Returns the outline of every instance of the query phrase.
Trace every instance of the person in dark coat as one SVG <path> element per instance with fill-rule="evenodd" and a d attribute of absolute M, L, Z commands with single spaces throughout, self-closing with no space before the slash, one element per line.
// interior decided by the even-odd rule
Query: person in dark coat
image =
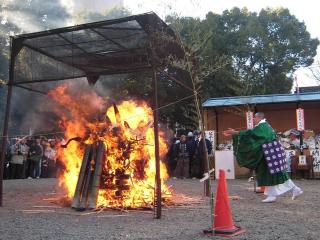
<path fill-rule="evenodd" d="M 43 149 L 40 143 L 41 140 L 40 139 L 36 139 L 35 143 L 34 141 L 30 149 L 30 173 L 29 178 L 40 178 L 41 172 L 41 161 L 43 154 Z"/>
<path fill-rule="evenodd" d="M 196 142 L 194 136 L 192 132 L 189 132 L 187 136 L 188 137 L 187 144 L 187 150 L 189 158 L 190 167 L 190 177 L 194 178 L 196 175 L 193 171 L 193 166 L 195 163 L 195 158 L 196 146 Z"/>
<path fill-rule="evenodd" d="M 187 149 L 187 139 L 185 135 L 181 135 L 180 140 L 180 142 L 176 144 L 176 154 L 177 164 L 174 172 L 174 176 L 178 178 L 189 178 L 189 169 L 190 165 L 188 152 Z"/>
<path fill-rule="evenodd" d="M 174 171 L 176 167 L 177 162 L 176 161 L 175 156 L 176 152 L 175 148 L 176 140 L 177 140 L 176 138 L 172 138 L 171 141 L 167 155 L 167 164 L 169 176 L 172 177 L 174 176 Z"/>
<path fill-rule="evenodd" d="M 195 136 L 196 147 L 195 156 L 195 161 L 193 166 L 193 170 L 195 177 L 200 178 L 202 178 L 205 169 L 205 165 L 204 146 L 203 147 L 204 142 L 201 136 L 201 132 L 197 131 L 196 130 L 194 134 Z M 207 150 L 207 154 L 209 154 L 212 150 L 212 146 L 211 142 L 207 139 L 205 139 L 206 146 Z"/>

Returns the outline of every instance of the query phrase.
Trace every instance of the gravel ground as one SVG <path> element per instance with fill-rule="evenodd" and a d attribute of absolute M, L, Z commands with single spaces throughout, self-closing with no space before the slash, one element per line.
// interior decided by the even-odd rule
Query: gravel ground
<path fill-rule="evenodd" d="M 121 212 L 117 211 L 91 212 L 78 212 L 66 207 L 59 206 L 47 200 L 56 197 L 56 179 L 35 179 L 31 180 L 4 180 L 4 207 L 0 208 L 0 239 L 8 240 L 22 239 L 26 240 L 37 239 L 64 239 L 68 240 L 77 239 L 179 239 L 187 240 L 202 239 L 224 239 L 220 237 L 208 237 L 203 235 L 202 230 L 210 227 L 210 210 L 208 198 L 202 197 L 203 185 L 196 180 L 168 180 L 175 192 L 174 201 L 180 202 L 190 198 L 191 202 L 187 205 L 176 205 L 165 208 L 161 220 L 153 219 L 153 214 L 149 211 L 137 211 Z M 294 182 L 303 188 L 304 194 L 298 199 L 292 202 L 290 194 L 280 197 L 275 203 L 267 204 L 260 203 L 264 195 L 253 193 L 252 184 L 244 180 L 229 180 L 228 185 L 234 222 L 247 230 L 245 234 L 232 238 L 236 239 L 263 240 L 284 239 L 312 239 L 316 240 L 320 239 L 319 217 L 320 182 L 316 180 L 298 180 Z M 233 200 L 231 196 L 239 196 L 239 200 Z"/>

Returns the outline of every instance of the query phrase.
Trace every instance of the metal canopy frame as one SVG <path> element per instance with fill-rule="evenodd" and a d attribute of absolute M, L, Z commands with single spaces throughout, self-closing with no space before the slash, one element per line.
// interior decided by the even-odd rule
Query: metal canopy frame
<path fill-rule="evenodd" d="M 184 57 L 184 52 L 181 47 L 171 41 L 165 49 L 152 45 L 157 38 L 160 31 L 167 38 L 177 39 L 174 31 L 168 27 L 154 12 L 144 14 L 68 27 L 21 35 L 11 37 L 11 53 L 7 99 L 3 131 L 2 151 L 0 165 L 0 206 L 2 206 L 3 194 L 3 166 L 7 145 L 8 127 L 13 86 L 37 93 L 46 94 L 44 90 L 33 85 L 39 86 L 43 83 L 71 79 L 75 81 L 81 77 L 87 77 L 89 82 L 94 83 L 98 80 L 99 76 L 115 74 L 130 73 L 141 71 L 153 71 L 153 96 L 155 147 L 156 168 L 155 209 L 155 218 L 161 218 L 161 190 L 158 121 L 158 104 L 157 73 L 163 73 L 169 78 L 188 90 L 193 91 L 191 85 L 187 83 L 189 79 L 179 79 L 163 71 L 166 67 L 161 60 L 170 55 Z M 83 59 L 89 59 L 87 63 L 80 64 Z M 89 65 L 95 66 L 95 72 Z"/>
<path fill-rule="evenodd" d="M 12 52 L 11 56 L 14 60 L 14 68 L 13 73 L 8 85 L 13 85 L 60 80 L 91 76 L 97 76 L 127 73 L 149 69 L 161 65 L 158 61 L 166 55 L 181 56 L 185 55 L 183 49 L 176 44 L 172 43 L 168 44 L 167 49 L 156 49 L 150 50 L 150 43 L 161 34 L 166 37 L 176 39 L 174 31 L 170 28 L 153 12 L 149 13 L 122 18 L 91 23 L 28 34 L 19 35 L 11 38 L 11 46 Z M 39 65 L 44 69 L 39 71 Z"/>

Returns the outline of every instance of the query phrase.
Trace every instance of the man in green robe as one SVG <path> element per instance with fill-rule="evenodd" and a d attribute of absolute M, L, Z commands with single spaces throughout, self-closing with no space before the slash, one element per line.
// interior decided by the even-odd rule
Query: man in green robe
<path fill-rule="evenodd" d="M 254 115 L 254 122 L 255 126 L 253 129 L 237 131 L 231 128 L 223 132 L 225 136 L 232 136 L 234 153 L 236 157 L 238 164 L 243 167 L 256 170 L 258 186 L 265 186 L 264 194 L 268 197 L 261 202 L 274 202 L 277 196 L 289 191 L 292 190 L 292 198 L 293 200 L 304 192 L 293 183 L 286 171 L 281 172 L 274 174 L 270 174 L 262 149 L 262 144 L 276 139 L 277 137 L 275 132 L 271 126 L 267 122 L 263 113 L 259 112 Z"/>

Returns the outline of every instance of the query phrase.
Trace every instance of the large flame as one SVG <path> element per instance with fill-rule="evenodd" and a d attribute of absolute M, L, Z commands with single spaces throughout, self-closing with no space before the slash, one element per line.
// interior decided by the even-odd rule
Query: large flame
<path fill-rule="evenodd" d="M 86 144 L 90 144 L 98 140 L 103 141 L 106 151 L 104 162 L 102 178 L 102 185 L 99 190 L 98 201 L 98 206 L 113 207 L 149 207 L 153 204 L 154 196 L 155 175 L 156 171 L 155 166 L 155 155 L 153 121 L 153 110 L 144 102 L 132 101 L 124 101 L 107 109 L 106 113 L 101 114 L 107 105 L 106 101 L 100 97 L 93 91 L 77 92 L 70 94 L 68 85 L 62 85 L 48 93 L 55 101 L 59 103 L 60 107 L 55 109 L 61 120 L 61 126 L 65 132 L 66 139 L 78 136 L 84 139 Z M 59 149 L 59 158 L 65 163 L 65 169 L 64 173 L 59 180 L 61 185 L 67 189 L 68 197 L 72 198 L 76 188 L 84 151 L 83 144 L 72 142 L 68 147 Z M 168 177 L 165 165 L 161 161 L 160 168 L 163 193 L 170 195 L 170 191 L 163 182 Z M 159 137 L 160 153 L 160 157 L 163 157 L 167 149 L 163 134 L 160 132 Z M 121 172 L 120 178 L 124 176 L 125 180 L 120 179 L 116 174 Z M 118 186 L 120 181 L 120 189 L 114 186 Z"/>

